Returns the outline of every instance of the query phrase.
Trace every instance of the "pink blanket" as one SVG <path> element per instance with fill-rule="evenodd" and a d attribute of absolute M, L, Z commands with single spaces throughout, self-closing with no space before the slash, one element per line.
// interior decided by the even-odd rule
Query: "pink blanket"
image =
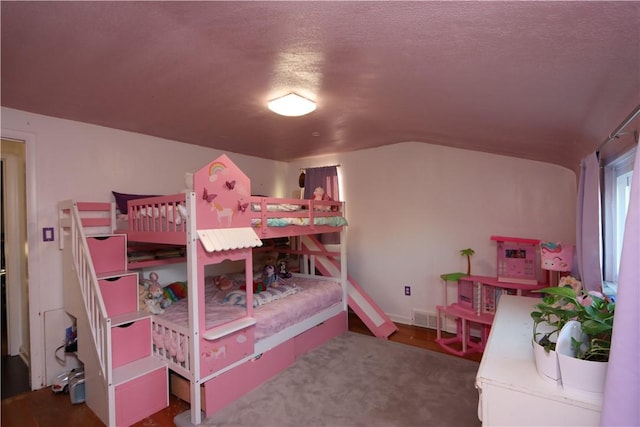
<path fill-rule="evenodd" d="M 254 316 L 256 320 L 255 339 L 259 341 L 301 321 L 337 303 L 342 301 L 342 289 L 339 282 L 307 277 L 295 276 L 284 281 L 289 284 L 294 284 L 303 290 L 278 300 L 254 308 Z M 205 310 L 206 322 L 206 327 L 210 328 L 244 316 L 245 308 L 241 306 L 223 305 L 222 301 L 228 292 L 239 289 L 235 287 L 226 291 L 221 291 L 207 280 L 205 292 L 206 296 L 206 306 Z M 164 314 L 158 316 L 185 327 L 188 325 L 188 309 L 187 298 L 174 303 L 166 309 Z"/>

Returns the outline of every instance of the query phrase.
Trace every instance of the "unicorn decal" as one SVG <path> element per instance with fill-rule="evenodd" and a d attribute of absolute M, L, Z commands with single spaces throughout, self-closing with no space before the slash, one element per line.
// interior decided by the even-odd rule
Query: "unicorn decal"
<path fill-rule="evenodd" d="M 233 218 L 234 210 L 231 208 L 224 208 L 221 204 L 217 202 L 212 202 L 212 211 L 214 208 L 217 212 L 217 220 L 219 224 L 222 224 L 222 221 L 225 217 L 227 221 L 227 226 L 231 226 L 231 223 Z"/>

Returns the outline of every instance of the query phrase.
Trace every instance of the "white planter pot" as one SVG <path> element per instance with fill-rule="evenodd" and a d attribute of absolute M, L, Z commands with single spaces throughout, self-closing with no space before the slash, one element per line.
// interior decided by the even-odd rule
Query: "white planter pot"
<path fill-rule="evenodd" d="M 589 338 L 582 331 L 580 323 L 576 321 L 569 321 L 562 329 L 559 334 L 556 347 L 563 388 L 570 390 L 574 390 L 598 393 L 603 393 L 608 366 L 608 362 L 601 362 L 584 360 L 576 358 L 576 351 L 572 343 L 572 339 L 583 343 Z"/>
<path fill-rule="evenodd" d="M 540 377 L 546 381 L 551 383 L 558 384 L 561 380 L 561 373 L 558 361 L 558 357 L 556 351 L 545 351 L 544 347 L 532 340 L 532 344 L 537 371 Z"/>
<path fill-rule="evenodd" d="M 562 354 L 558 354 L 558 359 L 562 380 L 563 389 L 571 390 L 575 390 L 599 393 L 603 393 L 605 384 L 608 362 L 600 362 L 583 360 Z"/>
<path fill-rule="evenodd" d="M 540 340 L 546 334 L 555 331 L 555 327 L 544 322 L 540 322 L 534 331 L 534 339 L 532 340 L 532 344 L 537 371 L 541 378 L 549 382 L 558 384 L 560 382 L 561 378 L 556 351 L 545 351 L 544 347 L 538 344 L 537 340 Z M 558 334 L 555 332 L 548 337 L 553 342 L 557 341 Z"/>

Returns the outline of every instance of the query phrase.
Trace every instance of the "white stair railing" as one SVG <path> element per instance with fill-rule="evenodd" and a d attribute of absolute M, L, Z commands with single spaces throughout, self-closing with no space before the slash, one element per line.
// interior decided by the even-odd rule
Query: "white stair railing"
<path fill-rule="evenodd" d="M 77 203 L 69 201 L 59 203 L 60 221 L 60 229 L 70 231 L 72 254 L 75 272 L 76 271 L 82 298 L 85 307 L 89 325 L 102 375 L 107 384 L 111 384 L 111 373 L 112 373 L 110 321 L 108 317 L 89 250 Z M 60 243 L 62 249 L 64 240 L 61 234 Z"/>

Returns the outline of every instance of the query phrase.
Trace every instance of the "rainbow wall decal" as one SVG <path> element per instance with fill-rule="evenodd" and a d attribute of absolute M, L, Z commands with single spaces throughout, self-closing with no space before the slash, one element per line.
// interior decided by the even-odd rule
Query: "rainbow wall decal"
<path fill-rule="evenodd" d="M 226 165 L 224 163 L 216 161 L 216 162 L 211 163 L 209 167 L 209 173 L 210 181 L 214 181 L 218 178 L 217 177 L 218 174 L 226 169 Z"/>

